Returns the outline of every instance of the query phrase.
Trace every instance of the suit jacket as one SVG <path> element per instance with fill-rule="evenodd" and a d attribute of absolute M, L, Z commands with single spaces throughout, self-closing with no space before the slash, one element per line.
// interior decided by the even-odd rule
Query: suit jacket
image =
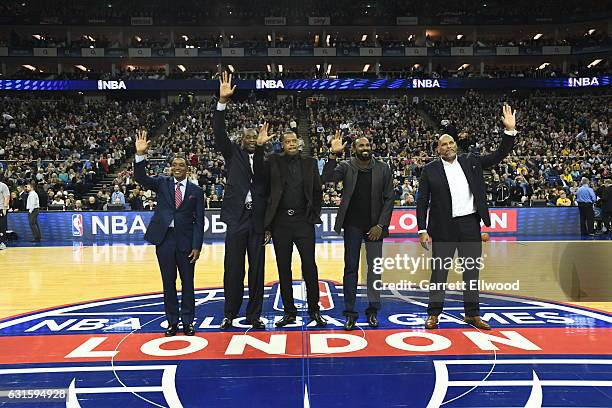
<path fill-rule="evenodd" d="M 609 187 L 604 187 L 602 195 L 602 211 L 607 212 L 612 212 L 612 186 L 607 186 Z"/>
<path fill-rule="evenodd" d="M 288 165 L 283 154 L 274 154 L 269 156 L 267 160 L 264 160 L 264 148 L 258 146 L 254 158 L 254 168 L 256 180 L 262 179 L 268 187 L 268 198 L 264 225 L 268 231 L 275 217 L 284 191 L 286 178 L 288 173 Z M 315 224 L 321 224 L 322 184 L 320 178 L 317 161 L 311 157 L 300 157 L 303 180 L 304 193 L 306 201 L 306 214 L 308 222 Z"/>
<path fill-rule="evenodd" d="M 388 228 L 390 224 L 394 203 L 393 176 L 390 168 L 385 162 L 373 159 L 372 171 L 371 214 L 370 221 L 371 227 L 378 224 L 383 226 L 383 237 L 388 236 Z M 340 206 L 338 210 L 334 230 L 340 234 L 349 207 L 351 198 L 356 186 L 359 170 L 356 163 L 357 158 L 338 163 L 335 159 L 331 159 L 324 165 L 322 178 L 324 183 L 343 181 L 343 191 Z"/>
<path fill-rule="evenodd" d="M 215 110 L 213 117 L 213 129 L 215 141 L 215 149 L 223 154 L 225 161 L 227 176 L 220 217 L 221 221 L 225 222 L 229 227 L 238 224 L 245 208 L 245 200 L 249 190 L 251 191 L 253 218 L 252 218 L 254 230 L 260 233 L 264 233 L 264 216 L 266 209 L 266 186 L 263 180 L 255 182 L 250 164 L 249 155 L 245 150 L 228 138 L 225 122 L 225 111 Z"/>
<path fill-rule="evenodd" d="M 135 180 L 146 188 L 156 192 L 157 196 L 157 206 L 152 217 L 145 234 L 145 240 L 155 245 L 161 244 L 164 240 L 172 220 L 174 220 L 174 226 L 178 248 L 183 251 L 200 250 L 203 244 L 204 224 L 204 192 L 199 186 L 187 181 L 184 199 L 179 208 L 175 208 L 175 191 L 174 178 L 165 176 L 151 177 L 146 174 L 146 160 L 134 164 L 134 170 Z"/>
<path fill-rule="evenodd" d="M 434 239 L 444 240 L 451 236 L 452 203 L 450 189 L 443 165 L 442 160 L 438 158 L 424 166 L 419 182 L 419 187 L 417 195 L 417 221 L 419 230 L 427 230 L 428 234 Z M 500 162 L 512 151 L 516 138 L 503 134 L 501 144 L 495 152 L 482 156 L 473 153 L 458 155 L 457 159 L 462 168 L 474 198 L 474 201 L 478 214 L 486 226 L 490 226 L 490 218 L 486 198 L 486 187 L 483 174 L 483 169 L 492 167 Z M 429 218 L 427 223 L 427 214 L 429 208 Z"/>

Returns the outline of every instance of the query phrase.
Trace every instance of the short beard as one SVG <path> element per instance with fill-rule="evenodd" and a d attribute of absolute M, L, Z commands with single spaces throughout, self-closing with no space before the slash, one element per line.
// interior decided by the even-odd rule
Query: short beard
<path fill-rule="evenodd" d="M 367 161 L 367 160 L 371 159 L 371 153 L 369 152 L 359 152 L 361 153 L 356 153 L 356 157 L 361 160 L 363 161 Z M 367 153 L 367 157 L 364 156 L 364 153 Z"/>

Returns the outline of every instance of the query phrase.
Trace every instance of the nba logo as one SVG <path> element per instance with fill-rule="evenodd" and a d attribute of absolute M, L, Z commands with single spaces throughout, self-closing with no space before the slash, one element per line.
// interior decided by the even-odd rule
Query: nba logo
<path fill-rule="evenodd" d="M 306 291 L 306 286 L 304 281 L 294 281 L 292 285 L 293 293 L 294 303 L 298 311 L 304 311 L 308 310 L 307 296 Z M 320 294 L 319 302 L 320 310 L 323 311 L 330 310 L 334 308 L 332 293 L 328 283 L 326 282 L 319 281 L 319 296 Z M 284 311 L 280 290 L 280 285 L 278 285 L 274 304 L 274 309 L 280 311 Z"/>
<path fill-rule="evenodd" d="M 84 232 L 83 223 L 83 218 L 82 214 L 73 214 L 72 217 L 72 235 L 78 237 L 82 237 Z"/>

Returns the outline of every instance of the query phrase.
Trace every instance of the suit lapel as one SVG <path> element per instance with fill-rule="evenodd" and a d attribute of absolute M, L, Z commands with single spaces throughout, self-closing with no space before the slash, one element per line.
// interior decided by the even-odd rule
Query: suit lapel
<path fill-rule="evenodd" d="M 170 203 L 172 207 L 175 207 L 175 189 L 174 178 L 172 177 L 168 177 L 168 198 Z"/>
<path fill-rule="evenodd" d="M 371 187 L 372 203 L 380 201 L 380 190 L 378 185 L 378 181 L 383 179 L 382 166 L 378 166 L 375 160 L 372 170 L 372 185 Z M 374 160 L 376 159 L 371 159 Z"/>
<path fill-rule="evenodd" d="M 240 151 L 239 157 L 240 159 L 246 167 L 249 173 L 252 180 L 253 174 L 253 169 L 252 169 L 250 164 L 249 153 L 244 150 L 243 148 L 239 148 L 239 153 Z"/>
<path fill-rule="evenodd" d="M 469 162 L 466 157 L 462 155 L 463 156 L 458 156 L 457 159 L 459 162 L 472 192 L 474 191 L 473 179 L 473 175 L 471 167 Z"/>
<path fill-rule="evenodd" d="M 442 161 L 442 159 L 437 159 L 435 163 L 435 167 L 438 171 L 443 185 L 448 192 L 450 193 L 450 188 L 449 186 L 447 177 L 444 169 L 444 165 Z"/>
<path fill-rule="evenodd" d="M 302 174 L 303 182 L 304 193 L 307 198 L 311 196 L 310 191 L 312 191 L 312 182 L 313 184 L 312 176 L 312 169 L 310 165 L 310 161 L 304 158 L 300 158 Z"/>

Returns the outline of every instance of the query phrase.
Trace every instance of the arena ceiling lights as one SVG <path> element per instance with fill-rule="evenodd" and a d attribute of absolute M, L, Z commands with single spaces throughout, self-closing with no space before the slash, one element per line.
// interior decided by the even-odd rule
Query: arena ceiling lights
<path fill-rule="evenodd" d="M 586 67 L 591 68 L 597 65 L 601 62 L 602 62 L 602 59 L 596 59 L 590 63 L 590 64 Z"/>

